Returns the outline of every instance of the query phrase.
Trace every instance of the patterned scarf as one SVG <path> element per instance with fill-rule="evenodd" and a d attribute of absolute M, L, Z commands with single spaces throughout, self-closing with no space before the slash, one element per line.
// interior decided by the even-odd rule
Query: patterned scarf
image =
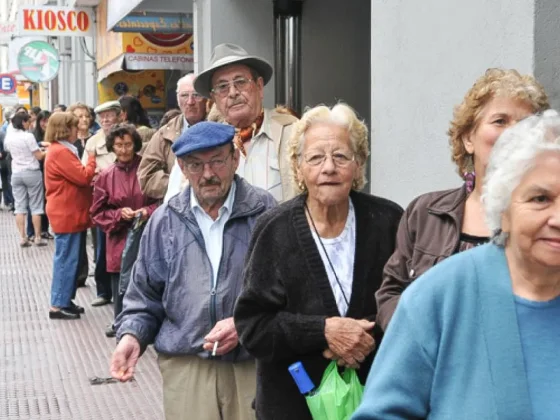
<path fill-rule="evenodd" d="M 254 135 L 258 133 L 261 128 L 264 118 L 264 109 L 259 115 L 255 121 L 249 126 L 245 128 L 240 129 L 236 129 L 236 135 L 234 138 L 234 143 L 238 150 L 239 149 L 243 156 L 247 156 L 246 155 L 245 143 L 250 141 L 254 136 Z"/>

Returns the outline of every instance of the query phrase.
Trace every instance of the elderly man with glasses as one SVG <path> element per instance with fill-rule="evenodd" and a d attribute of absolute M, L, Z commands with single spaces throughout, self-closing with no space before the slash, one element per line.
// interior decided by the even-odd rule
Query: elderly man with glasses
<path fill-rule="evenodd" d="M 213 51 L 209 68 L 198 75 L 194 82 L 194 87 L 199 94 L 212 100 L 215 104 L 208 118 L 216 109 L 219 120 L 236 127 L 235 147 L 240 151 L 240 161 L 237 173 L 253 185 L 263 188 L 272 194 L 277 201 L 282 202 L 294 197 L 296 193 L 291 180 L 287 146 L 293 126 L 298 120 L 288 108 L 264 109 L 263 104 L 264 87 L 272 77 L 273 69 L 267 61 L 259 57 L 251 56 L 242 48 L 233 44 L 219 44 Z M 165 196 L 165 201 L 180 192 L 186 183 L 179 168 L 176 164 L 171 170 L 169 188 Z"/>
<path fill-rule="evenodd" d="M 254 361 L 239 343 L 233 320 L 233 309 L 243 283 L 242 270 L 253 228 L 258 217 L 277 203 L 270 194 L 249 184 L 235 173 L 239 165 L 240 151 L 233 146 L 234 128 L 228 125 L 212 122 L 201 122 L 180 136 L 171 147 L 190 186 L 155 210 L 144 231 L 132 279 L 124 298 L 123 309 L 116 322 L 118 345 L 112 357 L 111 374 L 117 379 L 128 382 L 133 376 L 137 360 L 149 344 L 154 343 L 163 379 L 164 408 L 167 419 L 213 419 L 236 420 L 256 418 L 251 406 L 256 390 L 256 370 Z"/>
<path fill-rule="evenodd" d="M 277 201 L 282 202 L 296 196 L 291 177 L 287 146 L 293 126 L 298 119 L 284 109 L 267 109 L 263 108 L 264 87 L 272 77 L 273 71 L 272 66 L 262 58 L 250 55 L 242 48 L 233 44 L 221 44 L 216 46 L 212 54 L 209 68 L 199 74 L 193 83 L 196 91 L 203 96 L 212 99 L 225 122 L 235 127 L 237 134 L 235 144 L 240 153 L 240 161 L 237 173 L 253 185 L 263 188 L 274 196 Z"/>
<path fill-rule="evenodd" d="M 154 134 L 143 153 L 143 157 L 138 170 L 139 183 L 143 193 L 154 199 L 163 199 L 167 190 L 169 179 L 169 175 L 175 162 L 175 156 L 171 151 L 171 147 L 178 137 L 190 127 L 204 120 L 206 116 L 206 99 L 196 92 L 193 86 L 194 74 L 190 73 L 178 80 L 177 87 L 177 101 L 182 114 L 173 119 Z"/>

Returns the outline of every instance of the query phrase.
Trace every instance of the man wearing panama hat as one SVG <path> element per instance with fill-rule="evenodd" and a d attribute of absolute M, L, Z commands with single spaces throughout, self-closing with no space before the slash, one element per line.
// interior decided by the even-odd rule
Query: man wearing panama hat
<path fill-rule="evenodd" d="M 194 82 L 194 89 L 203 96 L 212 99 L 226 122 L 236 128 L 236 146 L 240 153 L 240 160 L 237 174 L 244 178 L 251 184 L 266 190 L 279 202 L 285 201 L 295 196 L 295 191 L 292 184 L 288 154 L 288 143 L 293 125 L 298 119 L 288 112 L 263 108 L 264 87 L 272 77 L 273 67 L 263 58 L 250 55 L 242 47 L 232 44 L 220 44 L 214 48 L 208 68 L 198 74 Z"/>

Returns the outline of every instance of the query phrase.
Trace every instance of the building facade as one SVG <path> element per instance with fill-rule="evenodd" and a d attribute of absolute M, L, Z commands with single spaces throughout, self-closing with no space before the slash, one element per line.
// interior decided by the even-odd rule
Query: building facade
<path fill-rule="evenodd" d="M 369 173 L 369 187 L 372 193 L 384 196 L 406 205 L 416 196 L 428 191 L 456 187 L 462 183 L 451 162 L 447 131 L 453 110 L 476 79 L 489 67 L 515 68 L 521 72 L 534 74 L 549 93 L 553 107 L 560 107 L 560 54 L 557 47 L 560 40 L 560 4 L 555 0 L 494 1 L 428 0 L 424 2 L 409 0 L 353 0 L 342 2 L 335 0 L 129 0 L 107 0 L 107 30 L 111 30 L 125 17 L 139 15 L 156 16 L 168 13 L 193 14 L 193 69 L 197 71 L 207 66 L 212 48 L 222 42 L 236 43 L 275 64 L 277 77 L 268 84 L 265 93 L 265 105 L 288 104 L 302 111 L 309 106 L 344 101 L 353 106 L 371 129 L 371 155 Z M 292 42 L 290 49 L 280 44 L 288 37 Z M 289 27 L 287 35 L 282 26 L 286 20 Z"/>

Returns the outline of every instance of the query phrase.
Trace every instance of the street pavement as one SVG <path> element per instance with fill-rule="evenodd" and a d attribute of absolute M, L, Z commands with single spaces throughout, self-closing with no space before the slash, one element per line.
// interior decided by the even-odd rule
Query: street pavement
<path fill-rule="evenodd" d="M 105 337 L 104 330 L 112 318 L 112 304 L 95 309 L 88 304 L 95 298 L 95 284 L 92 277 L 87 278 L 88 287 L 78 289 L 76 303 L 84 307 L 86 311 L 79 320 L 49 320 L 48 316 L 54 245 L 54 241 L 49 241 L 48 247 L 32 247 L 21 249 L 13 215 L 5 210 L 1 210 L 0 216 L 0 420 L 11 419 L 64 420 L 106 420 L 113 419 L 156 420 L 163 419 L 161 380 L 154 351 L 150 346 L 138 363 L 134 382 L 90 385 L 89 377 L 109 377 L 109 362 L 116 340 Z M 91 261 L 91 246 L 87 246 Z"/>

